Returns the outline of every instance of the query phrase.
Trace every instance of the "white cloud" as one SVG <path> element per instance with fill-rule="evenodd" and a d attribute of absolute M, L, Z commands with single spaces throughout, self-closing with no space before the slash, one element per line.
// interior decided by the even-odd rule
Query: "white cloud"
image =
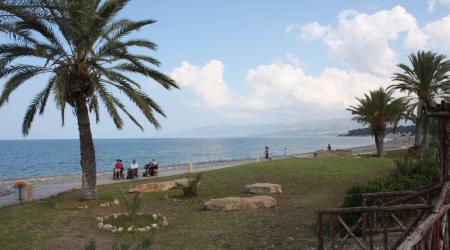
<path fill-rule="evenodd" d="M 397 6 L 389 10 L 381 10 L 371 15 L 350 10 L 345 10 L 340 13 L 338 19 L 338 25 L 334 28 L 323 38 L 323 42 L 327 45 L 330 51 L 339 58 L 347 63 L 355 69 L 362 71 L 380 75 L 388 75 L 392 73 L 398 60 L 398 55 L 389 45 L 390 41 L 398 40 L 400 33 L 404 32 L 408 32 L 408 45 L 411 46 L 419 44 L 420 32 L 419 34 L 415 18 L 410 14 L 401 6 Z"/>
<path fill-rule="evenodd" d="M 272 112 L 288 114 L 294 114 L 311 107 L 333 110 L 343 110 L 355 101 L 355 97 L 367 91 L 378 87 L 384 83 L 388 83 L 387 79 L 355 71 L 346 71 L 335 68 L 326 68 L 317 76 L 306 74 L 300 64 L 285 63 L 281 62 L 257 66 L 248 70 L 245 77 L 245 82 L 250 88 L 249 94 L 239 93 L 231 88 L 225 83 L 223 71 L 224 66 L 222 62 L 216 60 L 212 60 L 201 67 L 193 65 L 184 61 L 181 66 L 172 71 L 171 76 L 186 89 L 191 90 L 210 108 L 221 108 L 227 111 L 222 114 L 241 112 L 246 113 L 254 111 L 261 115 Z"/>
<path fill-rule="evenodd" d="M 396 69 L 395 65 L 400 61 L 398 53 L 392 48 L 391 43 L 396 42 L 402 43 L 402 47 L 411 51 L 422 49 L 438 49 L 450 54 L 450 15 L 434 21 L 430 21 L 422 27 L 418 25 L 415 17 L 400 6 L 396 6 L 391 9 L 385 10 L 381 10 L 372 14 L 362 13 L 352 10 L 342 10 L 337 18 L 338 22 L 335 26 L 325 26 L 315 22 L 309 22 L 302 26 L 298 24 L 293 24 L 288 26 L 292 33 L 296 32 L 299 40 L 303 41 L 317 39 L 322 39 L 323 43 L 327 46 L 331 54 L 347 64 L 350 68 L 361 72 L 365 72 L 382 76 L 387 76 L 392 74 Z M 437 3 L 450 7 L 450 0 L 436 0 L 428 2 L 430 9 L 433 9 Z M 400 34 L 405 34 L 404 38 Z"/>
<path fill-rule="evenodd" d="M 330 26 L 323 26 L 316 22 L 310 22 L 301 27 L 301 30 L 298 39 L 304 41 L 310 41 L 322 38 L 331 28 Z"/>
<path fill-rule="evenodd" d="M 354 103 L 355 96 L 358 96 L 387 82 L 382 78 L 376 77 L 366 73 L 362 73 L 354 71 L 347 72 L 336 68 L 325 68 L 319 75 L 315 76 L 306 74 L 302 68 L 294 65 L 282 63 L 261 65 L 248 71 L 246 78 L 247 82 L 253 87 L 254 93 L 251 98 L 262 100 L 270 100 L 269 107 L 275 109 L 283 108 L 284 109 L 295 109 L 305 105 L 318 105 L 324 108 L 334 108 L 338 107 L 342 109 L 350 104 Z"/>
<path fill-rule="evenodd" d="M 201 97 L 206 105 L 213 108 L 226 106 L 231 102 L 230 92 L 227 85 L 224 80 L 223 73 L 224 75 L 224 66 L 222 62 L 217 60 L 211 60 L 202 67 L 192 65 L 188 62 L 182 62 L 180 67 L 174 69 L 170 74 L 177 83 L 184 87 L 192 89 L 197 94 Z"/>
<path fill-rule="evenodd" d="M 450 15 L 442 18 L 436 21 L 430 22 L 425 25 L 423 29 L 423 33 L 425 34 L 428 47 L 441 49 L 449 53 L 450 53 Z"/>
<path fill-rule="evenodd" d="M 438 3 L 448 7 L 450 7 L 450 0 L 430 0 L 427 2 L 428 6 L 428 10 L 429 12 L 433 12 L 435 9 L 436 3 Z"/>

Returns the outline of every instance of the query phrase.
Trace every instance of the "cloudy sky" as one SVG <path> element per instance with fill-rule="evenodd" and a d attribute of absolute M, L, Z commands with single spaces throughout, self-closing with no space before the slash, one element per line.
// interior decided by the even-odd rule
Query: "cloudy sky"
<path fill-rule="evenodd" d="M 134 0 L 126 8 L 121 16 L 138 20 L 148 18 L 157 19 L 157 23 L 139 31 L 134 37 L 148 38 L 160 45 L 158 51 L 151 55 L 163 62 L 160 70 L 172 76 L 181 86 L 180 90 L 167 91 L 147 79 L 138 79 L 145 85 L 144 90 L 161 104 L 168 117 L 159 119 L 164 127 L 158 131 L 148 125 L 143 133 L 128 121 L 123 130 L 117 131 L 107 113 L 102 113 L 100 123 L 92 125 L 95 138 L 128 138 L 161 136 L 187 128 L 225 124 L 288 123 L 304 120 L 338 118 L 351 118 L 345 108 L 355 103 L 355 98 L 372 89 L 390 84 L 389 80 L 398 62 L 407 62 L 407 55 L 420 49 L 428 49 L 450 55 L 450 0 L 410 1 L 353 0 L 339 1 L 268 1 L 264 0 L 234 1 L 166 1 Z M 20 125 L 30 99 L 45 85 L 45 75 L 30 81 L 12 95 L 7 106 L 0 108 L 0 139 L 22 138 Z M 37 118 L 28 138 L 77 138 L 76 119 L 70 117 L 62 129 L 59 114 L 51 103 L 43 116 Z M 137 112 L 130 103 L 130 111 Z M 67 116 L 71 117 L 71 111 L 67 110 Z M 1 37 L 0 42 L 6 42 L 5 38 Z"/>

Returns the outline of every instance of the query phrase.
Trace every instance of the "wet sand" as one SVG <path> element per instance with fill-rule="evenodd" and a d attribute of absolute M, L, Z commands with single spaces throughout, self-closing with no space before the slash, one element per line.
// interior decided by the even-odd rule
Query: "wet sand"
<path fill-rule="evenodd" d="M 18 202 L 15 199 L 15 195 L 10 191 L 15 182 L 20 181 L 33 185 L 34 189 L 34 196 L 35 200 L 46 198 L 59 193 L 73 189 L 79 189 L 81 186 L 81 174 L 68 175 L 43 177 L 34 177 L 6 180 L 0 180 L 0 206 L 10 205 Z M 245 159 L 243 160 L 237 160 L 214 162 L 194 164 L 193 172 L 201 172 L 224 168 L 255 162 L 255 159 Z M 403 148 L 407 148 L 412 145 L 414 141 L 414 137 L 410 136 L 388 136 L 385 145 L 385 151 Z M 120 182 L 127 182 L 145 179 L 154 179 L 159 177 L 141 177 L 133 180 L 112 180 L 112 171 L 109 172 L 101 172 L 97 174 L 97 184 L 102 185 Z M 188 164 L 175 166 L 163 167 L 159 167 L 159 176 L 170 176 L 187 173 Z M 376 153 L 376 149 L 374 145 L 358 147 L 352 148 L 353 154 L 369 154 Z M 313 157 L 313 153 L 305 153 L 296 155 L 289 155 L 289 157 Z M 284 158 L 279 156 L 273 158 L 274 160 Z"/>

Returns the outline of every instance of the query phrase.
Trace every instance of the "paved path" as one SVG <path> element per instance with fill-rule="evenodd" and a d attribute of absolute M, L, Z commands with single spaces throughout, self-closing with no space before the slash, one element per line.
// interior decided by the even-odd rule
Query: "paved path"
<path fill-rule="evenodd" d="M 4 181 L 2 182 L 3 186 L 12 186 L 17 181 L 23 181 L 27 183 L 31 183 L 34 187 L 34 196 L 35 200 L 43 199 L 72 189 L 79 189 L 81 186 L 81 175 L 67 175 L 65 176 L 41 177 L 26 178 Z M 193 166 L 193 172 L 200 172 L 207 171 L 235 166 L 248 163 L 255 162 L 254 160 L 240 160 L 236 161 L 231 161 L 215 163 L 199 164 Z M 112 180 L 112 173 L 103 172 L 97 174 L 97 184 L 102 185 L 121 182 L 130 182 L 145 179 L 153 179 L 159 177 L 142 177 L 132 180 Z M 164 167 L 159 169 L 159 175 L 160 177 L 177 175 L 187 173 L 187 166 L 176 166 L 172 167 Z M 5 196 L 0 196 L 0 206 L 12 205 L 18 203 L 15 198 L 15 193 L 4 195 Z"/>

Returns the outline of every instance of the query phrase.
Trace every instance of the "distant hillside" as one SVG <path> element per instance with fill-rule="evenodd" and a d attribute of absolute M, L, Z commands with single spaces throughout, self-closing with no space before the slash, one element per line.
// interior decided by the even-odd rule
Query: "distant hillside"
<path fill-rule="evenodd" d="M 291 136 L 314 135 L 337 135 L 345 133 L 350 129 L 354 129 L 359 127 L 358 124 L 350 119 L 342 118 L 337 119 L 319 120 L 309 120 L 301 121 L 289 124 L 273 123 L 275 124 L 257 124 L 235 125 L 221 125 L 186 129 L 169 135 L 166 137 L 189 138 L 203 138 L 226 137 L 242 137 L 265 136 Z"/>
<path fill-rule="evenodd" d="M 359 128 L 361 129 L 357 129 L 349 130 L 347 134 L 341 135 L 344 136 L 363 136 L 372 135 L 371 129 L 369 128 Z M 411 125 L 407 126 L 400 126 L 396 128 L 396 132 L 399 133 L 414 133 L 415 131 L 415 125 Z M 392 133 L 394 132 L 394 128 L 392 127 L 388 127 L 390 128 L 386 128 L 386 133 Z"/>

